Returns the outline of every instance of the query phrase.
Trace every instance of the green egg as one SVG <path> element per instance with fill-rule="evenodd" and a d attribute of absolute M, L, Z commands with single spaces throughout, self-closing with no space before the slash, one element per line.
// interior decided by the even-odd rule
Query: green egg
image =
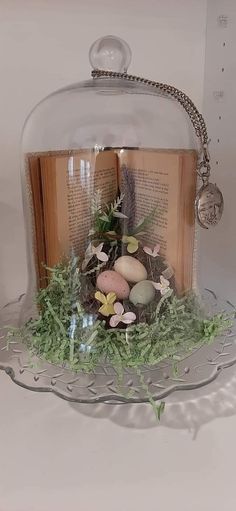
<path fill-rule="evenodd" d="M 151 281 L 145 280 L 143 280 L 134 285 L 134 286 L 131 291 L 129 296 L 129 300 L 135 305 L 139 304 L 146 305 L 147 305 L 154 299 L 155 295 L 155 289 Z"/>

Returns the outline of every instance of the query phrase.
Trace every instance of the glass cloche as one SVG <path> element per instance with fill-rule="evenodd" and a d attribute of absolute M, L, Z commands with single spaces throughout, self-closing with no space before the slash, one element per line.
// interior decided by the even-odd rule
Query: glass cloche
<path fill-rule="evenodd" d="M 223 211 L 222 196 L 216 185 L 209 183 L 210 169 L 207 132 L 204 120 L 188 96 L 171 86 L 128 75 L 127 71 L 131 58 L 131 51 L 125 42 L 111 35 L 94 42 L 88 55 L 93 69 L 91 80 L 71 85 L 52 94 L 38 104 L 26 120 L 22 140 L 22 173 L 25 215 L 27 228 L 29 280 L 28 290 L 20 314 L 20 334 L 29 352 L 50 364 L 81 374 L 95 373 L 99 365 L 111 377 L 104 367 L 114 367 L 117 378 L 116 387 L 126 400 L 135 400 L 135 390 L 130 382 L 122 383 L 125 372 L 135 371 L 147 399 L 152 400 L 151 378 L 144 377 L 142 367 L 152 368 L 166 360 L 179 360 L 197 348 L 211 341 L 229 326 L 229 318 L 223 314 L 209 314 L 203 305 L 197 285 L 196 264 L 196 223 L 206 228 L 218 221 Z M 95 384 L 88 384 L 91 393 L 96 397 Z M 110 384 L 110 393 L 116 394 L 113 380 Z"/>

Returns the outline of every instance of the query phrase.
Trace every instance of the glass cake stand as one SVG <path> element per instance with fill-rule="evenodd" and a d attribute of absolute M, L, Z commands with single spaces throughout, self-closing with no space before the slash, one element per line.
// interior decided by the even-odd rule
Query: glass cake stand
<path fill-rule="evenodd" d="M 184 357 L 177 356 L 175 360 L 167 360 L 152 366 L 142 366 L 139 371 L 142 376 L 142 385 L 136 372 L 129 368 L 124 371 L 124 377 L 121 385 L 116 371 L 111 365 L 101 364 L 92 372 L 73 372 L 65 367 L 49 363 L 29 353 L 26 344 L 14 337 L 7 341 L 7 325 L 13 326 L 17 325 L 22 297 L 2 308 L 0 315 L 1 325 L 6 325 L 0 329 L 0 369 L 6 372 L 16 384 L 32 391 L 45 392 L 51 392 L 59 397 L 72 402 L 85 403 L 104 403 L 111 404 L 134 403 L 143 403 L 148 401 L 148 391 L 155 401 L 160 400 L 175 391 L 193 389 L 203 386 L 216 379 L 220 372 L 236 363 L 236 323 L 235 318 L 232 326 L 224 335 L 217 337 L 212 344 L 203 346 Z M 229 302 L 221 302 L 212 291 L 205 289 L 203 295 L 203 300 L 209 312 L 216 313 L 224 310 L 234 315 L 236 308 Z"/>

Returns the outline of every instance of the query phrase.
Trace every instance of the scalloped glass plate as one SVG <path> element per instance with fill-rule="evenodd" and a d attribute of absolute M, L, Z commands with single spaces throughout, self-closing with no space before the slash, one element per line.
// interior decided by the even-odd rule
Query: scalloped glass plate
<path fill-rule="evenodd" d="M 134 370 L 128 368 L 124 372 L 124 378 L 121 387 L 116 370 L 110 365 L 105 364 L 97 366 L 96 370 L 88 373 L 84 372 L 76 373 L 62 366 L 50 364 L 36 356 L 32 357 L 23 343 L 14 338 L 7 345 L 6 338 L 6 328 L 0 328 L 0 369 L 4 370 L 16 384 L 33 391 L 44 392 L 52 392 L 56 395 L 66 400 L 81 403 L 95 403 L 104 402 L 110 404 L 133 403 L 148 402 L 147 391 L 143 388 L 146 386 L 155 401 L 162 399 L 174 391 L 192 389 L 205 385 L 215 379 L 222 370 L 236 363 L 236 320 L 231 328 L 225 335 L 216 338 L 212 344 L 203 346 L 197 349 L 187 356 L 178 361 L 166 360 L 156 365 L 150 366 L 144 366 L 140 368 L 144 385 L 140 383 L 140 379 Z M 220 311 L 235 312 L 234 306 L 229 302 L 221 302 L 211 290 L 204 290 L 203 300 L 208 311 L 214 314 Z M 2 325 L 16 325 L 18 320 L 21 298 L 15 302 L 7 305 L 1 310 L 0 320 Z"/>

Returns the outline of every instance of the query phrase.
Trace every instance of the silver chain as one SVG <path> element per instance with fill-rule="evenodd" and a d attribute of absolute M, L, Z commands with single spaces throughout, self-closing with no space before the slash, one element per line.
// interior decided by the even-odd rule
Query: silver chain
<path fill-rule="evenodd" d="M 200 141 L 201 147 L 201 152 L 197 168 L 198 173 L 202 180 L 204 185 L 208 183 L 210 174 L 210 157 L 208 149 L 209 142 L 206 125 L 203 117 L 189 97 L 182 91 L 170 85 L 150 80 L 125 73 L 102 70 L 97 69 L 92 71 L 92 78 L 102 78 L 123 79 L 131 82 L 140 83 L 154 88 L 163 95 L 175 99 L 184 108 L 190 119 L 195 131 L 196 135 Z"/>

